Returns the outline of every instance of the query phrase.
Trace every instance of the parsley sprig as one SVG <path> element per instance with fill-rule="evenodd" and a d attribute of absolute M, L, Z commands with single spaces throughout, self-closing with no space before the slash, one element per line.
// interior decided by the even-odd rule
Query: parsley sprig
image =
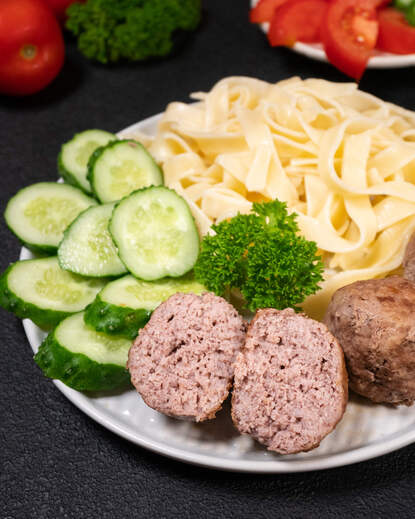
<path fill-rule="evenodd" d="M 245 215 L 240 214 L 211 227 L 216 234 L 204 236 L 201 246 L 201 251 L 195 267 L 195 277 L 210 290 L 219 295 L 225 295 L 230 289 L 238 288 L 244 297 L 247 306 L 252 312 L 257 309 L 270 307 L 280 309 L 292 307 L 299 311 L 298 305 L 304 301 L 305 297 L 318 291 L 318 284 L 322 279 L 323 265 L 321 257 L 317 255 L 317 244 L 300 236 L 295 213 L 289 215 L 285 203 L 276 200 L 271 202 L 253 204 L 253 213 Z"/>

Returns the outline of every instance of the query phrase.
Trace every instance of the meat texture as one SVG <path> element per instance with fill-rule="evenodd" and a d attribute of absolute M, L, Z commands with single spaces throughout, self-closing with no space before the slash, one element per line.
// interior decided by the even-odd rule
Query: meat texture
<path fill-rule="evenodd" d="M 318 446 L 322 439 L 333 430 L 344 414 L 348 395 L 347 377 L 343 353 L 337 341 L 323 324 L 296 313 L 291 309 L 280 311 L 273 309 L 259 310 L 248 328 L 246 343 L 243 350 L 238 356 L 235 368 L 235 378 L 232 402 L 232 418 L 240 432 L 249 434 L 273 451 L 283 454 L 290 454 L 310 450 Z"/>
<path fill-rule="evenodd" d="M 406 248 L 403 261 L 404 275 L 405 278 L 415 283 L 415 232 L 411 237 Z"/>
<path fill-rule="evenodd" d="M 326 313 L 324 321 L 340 343 L 344 351 L 351 389 L 377 403 L 383 403 L 412 405 L 415 398 L 415 284 L 398 276 L 355 282 L 340 289 L 334 294 Z"/>
<path fill-rule="evenodd" d="M 149 322 L 140 332 L 129 352 L 128 366 L 132 382 L 148 406 L 170 416 L 200 421 L 213 418 L 228 395 L 233 378 L 236 357 L 245 340 L 246 326 L 242 318 L 232 306 L 222 298 L 210 293 L 200 295 L 179 293 L 172 296 L 154 311 Z"/>

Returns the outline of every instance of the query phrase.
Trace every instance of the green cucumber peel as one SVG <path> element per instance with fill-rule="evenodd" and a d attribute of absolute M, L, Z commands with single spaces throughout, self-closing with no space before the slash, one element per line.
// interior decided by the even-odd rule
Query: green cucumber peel
<path fill-rule="evenodd" d="M 135 309 L 127 307 L 122 307 L 103 301 L 98 294 L 94 302 L 87 306 L 85 310 L 84 319 L 85 323 L 100 332 L 104 332 L 110 335 L 116 335 L 133 340 L 137 337 L 139 330 L 149 321 L 152 311 L 143 309 Z"/>
<path fill-rule="evenodd" d="M 127 388 L 130 384 L 130 375 L 126 368 L 115 364 L 102 364 L 92 360 L 82 353 L 74 353 L 61 346 L 55 337 L 55 330 L 46 337 L 33 359 L 42 370 L 44 375 L 49 378 L 60 380 L 68 386 L 79 391 L 108 391 L 121 388 Z"/>
<path fill-rule="evenodd" d="M 58 324 L 63 319 L 73 314 L 69 312 L 60 311 L 49 309 L 42 309 L 35 305 L 25 301 L 12 292 L 8 286 L 7 278 L 14 265 L 12 263 L 0 277 L 0 306 L 6 310 L 14 314 L 21 319 L 30 319 L 39 327 L 46 330 L 50 329 Z"/>

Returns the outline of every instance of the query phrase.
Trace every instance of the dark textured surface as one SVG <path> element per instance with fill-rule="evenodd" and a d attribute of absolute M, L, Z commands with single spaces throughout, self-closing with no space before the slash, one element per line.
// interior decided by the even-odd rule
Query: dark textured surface
<path fill-rule="evenodd" d="M 188 466 L 145 451 L 115 436 L 75 408 L 50 381 L 43 379 L 34 363 L 20 321 L 0 310 L 3 355 L 0 367 L 0 518 L 162 518 L 166 517 L 263 518 L 273 517 L 296 518 L 329 517 L 378 518 L 415 517 L 415 445 L 372 461 L 333 470 L 305 474 L 264 476 L 223 473 Z M 76 131 L 94 127 L 115 131 L 162 110 L 170 100 L 186 100 L 188 92 L 209 88 L 219 79 L 230 74 L 246 74 L 274 81 L 294 75 L 341 80 L 346 79 L 327 65 L 311 61 L 285 50 L 269 49 L 262 33 L 246 22 L 247 0 L 205 0 L 204 22 L 201 29 L 176 56 L 168 60 L 139 65 L 108 68 L 91 65 L 80 56 L 72 43 L 68 41 L 66 67 L 54 84 L 38 95 L 25 99 L 0 98 L 0 192 L 2 213 L 8 199 L 19 188 L 35 181 L 56 179 L 56 158 L 60 145 Z M 362 88 L 391 101 L 415 109 L 414 69 L 369 71 L 362 82 Z M 17 258 L 20 247 L 1 221 L 0 228 L 1 270 Z"/>

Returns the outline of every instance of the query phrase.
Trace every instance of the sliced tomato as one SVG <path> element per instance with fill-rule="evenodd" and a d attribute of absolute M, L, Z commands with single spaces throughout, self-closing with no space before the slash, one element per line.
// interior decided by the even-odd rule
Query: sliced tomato
<path fill-rule="evenodd" d="M 363 74 L 369 59 L 375 46 L 378 34 L 378 22 L 375 4 L 374 0 L 332 0 L 329 4 L 322 26 L 321 35 L 326 54 L 330 62 L 347 75 L 359 80 Z"/>
<path fill-rule="evenodd" d="M 410 54 L 415 53 L 415 27 L 409 24 L 402 12 L 392 8 L 388 8 L 383 10 L 379 11 L 379 35 L 377 43 L 377 48 L 384 51 L 399 54 Z"/>
<path fill-rule="evenodd" d="M 291 0 L 275 10 L 268 33 L 268 40 L 272 46 L 292 46 L 298 41 L 311 43 L 320 41 L 320 29 L 328 5 L 326 0 Z"/>
<path fill-rule="evenodd" d="M 259 0 L 255 7 L 250 10 L 250 23 L 262 23 L 271 21 L 273 15 L 276 8 L 290 0 Z"/>

